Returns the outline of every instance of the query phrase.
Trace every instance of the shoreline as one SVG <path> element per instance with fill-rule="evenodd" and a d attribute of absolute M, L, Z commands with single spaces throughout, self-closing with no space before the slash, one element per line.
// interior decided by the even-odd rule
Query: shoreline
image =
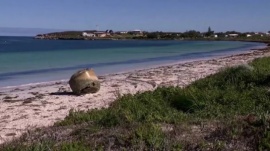
<path fill-rule="evenodd" d="M 157 68 L 165 66 L 179 64 L 193 62 L 193 61 L 206 60 L 223 57 L 231 55 L 235 55 L 239 54 L 246 53 L 253 50 L 264 49 L 268 47 L 266 43 L 265 45 L 248 47 L 246 48 L 240 48 L 235 51 L 231 52 L 227 52 L 221 53 L 223 52 L 218 52 L 212 51 L 214 52 L 208 52 L 209 54 L 213 53 L 213 56 L 203 57 L 202 56 L 195 58 L 184 59 L 180 61 L 175 61 L 168 63 L 161 63 L 149 65 L 146 67 L 139 67 L 131 69 L 111 73 L 101 74 L 100 77 L 106 76 L 110 76 L 112 74 L 125 74 L 130 72 L 134 72 L 147 69 Z M 48 81 L 44 81 L 32 83 L 21 84 L 17 85 L 3 86 L 0 87 L 0 92 L 3 91 L 10 89 L 18 88 L 22 88 L 36 86 L 41 86 L 39 87 L 45 86 L 52 85 L 55 83 L 64 82 L 68 83 L 69 79 L 60 79 L 58 80 Z M 262 42 L 255 42 L 258 43 L 264 43 Z"/>
<path fill-rule="evenodd" d="M 81 96 L 77 96 L 73 95 L 66 81 L 56 81 L 49 84 L 33 85 L 3 89 L 0 88 L 0 143 L 8 141 L 15 137 L 19 137 L 24 132 L 30 129 L 52 125 L 56 122 L 64 119 L 71 109 L 85 111 L 91 109 L 107 107 L 120 95 L 129 93 L 133 94 L 146 91 L 151 91 L 160 86 L 177 86 L 184 87 L 196 80 L 206 77 L 219 71 L 223 68 L 245 64 L 256 58 L 267 56 L 270 56 L 270 47 L 266 47 L 260 49 L 247 51 L 237 54 L 231 54 L 226 56 L 192 60 L 187 62 L 177 62 L 173 64 L 166 64 L 144 69 L 138 69 L 130 71 L 104 75 L 99 77 L 101 84 L 101 90 L 95 94 L 88 94 Z"/>

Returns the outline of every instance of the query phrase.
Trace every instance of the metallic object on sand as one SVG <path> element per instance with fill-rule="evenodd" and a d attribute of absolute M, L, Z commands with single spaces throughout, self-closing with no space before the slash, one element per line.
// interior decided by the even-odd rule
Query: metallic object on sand
<path fill-rule="evenodd" d="M 92 69 L 86 69 L 78 71 L 76 73 L 72 75 L 69 81 L 69 84 L 72 90 L 76 95 L 80 95 L 90 93 L 95 93 L 99 91 L 100 89 L 100 83 L 95 73 Z"/>

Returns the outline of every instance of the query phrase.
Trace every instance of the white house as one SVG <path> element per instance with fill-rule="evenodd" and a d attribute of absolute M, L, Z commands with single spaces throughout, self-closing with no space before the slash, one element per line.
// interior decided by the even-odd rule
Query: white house
<path fill-rule="evenodd" d="M 95 34 L 91 33 L 84 32 L 83 31 L 82 36 L 87 37 L 95 37 Z"/>
<path fill-rule="evenodd" d="M 215 33 L 214 38 L 218 38 L 218 35 L 216 34 Z"/>
<path fill-rule="evenodd" d="M 125 31 L 120 31 L 120 34 L 127 34 L 129 32 Z"/>
<path fill-rule="evenodd" d="M 238 37 L 238 34 L 229 34 L 229 37 L 234 37 L 232 38 Z"/>
<path fill-rule="evenodd" d="M 95 37 L 102 37 L 103 38 L 107 36 L 107 35 L 111 35 L 107 32 L 102 31 L 98 31 L 93 33 L 97 36 Z"/>
<path fill-rule="evenodd" d="M 252 35 L 251 34 L 247 34 L 246 37 L 251 37 Z"/>

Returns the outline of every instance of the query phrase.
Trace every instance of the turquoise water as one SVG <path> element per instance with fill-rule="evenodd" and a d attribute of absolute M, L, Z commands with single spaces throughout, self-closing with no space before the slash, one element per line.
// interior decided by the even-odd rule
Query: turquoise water
<path fill-rule="evenodd" d="M 261 46 L 264 44 L 244 42 L 211 41 L 137 41 L 133 40 L 119 41 L 64 41 L 36 40 L 32 38 L 24 37 L 0 37 L 0 87 L 19 85 L 33 83 L 58 80 L 67 79 L 77 70 L 85 68 L 93 68 L 99 75 L 153 66 L 167 63 L 171 63 L 193 59 L 217 56 L 227 54 L 248 50 L 250 48 Z"/>

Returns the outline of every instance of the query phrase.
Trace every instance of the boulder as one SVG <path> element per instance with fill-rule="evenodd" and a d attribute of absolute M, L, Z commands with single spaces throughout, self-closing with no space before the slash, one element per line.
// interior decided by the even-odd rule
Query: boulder
<path fill-rule="evenodd" d="M 90 93 L 95 93 L 99 91 L 100 89 L 100 83 L 95 73 L 92 69 L 86 69 L 78 71 L 76 73 L 72 75 L 69 81 L 69 84 L 72 90 L 76 95 L 80 95 Z"/>

